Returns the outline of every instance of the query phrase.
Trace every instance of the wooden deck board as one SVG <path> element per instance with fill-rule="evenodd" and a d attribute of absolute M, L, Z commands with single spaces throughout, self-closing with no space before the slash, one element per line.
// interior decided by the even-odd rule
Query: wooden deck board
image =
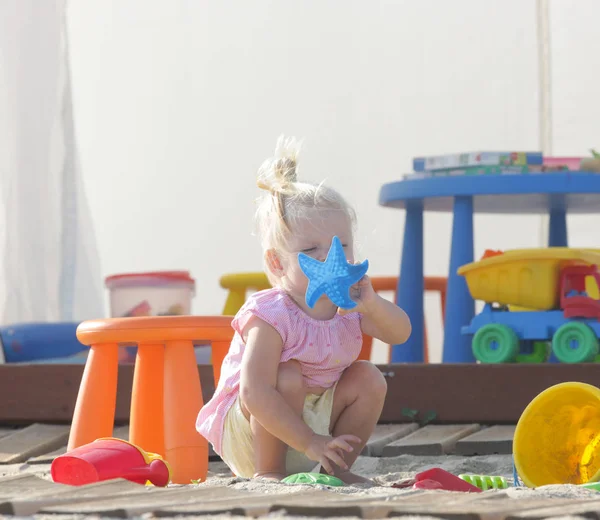
<path fill-rule="evenodd" d="M 60 484 L 56 484 L 33 474 L 20 473 L 18 474 L 4 477 L 0 477 L 0 501 L 10 500 L 15 497 L 27 495 L 34 495 L 50 491 L 55 491 L 62 487 L 67 487 Z"/>
<path fill-rule="evenodd" d="M 76 488 L 52 483 L 48 476 L 49 463 L 67 448 L 68 425 L 71 418 L 82 369 L 80 365 L 42 366 L 45 370 L 15 370 L 0 367 L 0 390 L 9 397 L 0 403 L 0 468 L 21 474 L 0 478 L 0 514 L 29 516 L 41 513 L 94 514 L 128 517 L 150 514 L 159 517 L 199 515 L 222 512 L 254 516 L 266 515 L 273 512 L 320 517 L 351 516 L 377 518 L 408 515 L 429 516 L 440 518 L 495 520 L 540 519 L 552 516 L 576 515 L 600 519 L 600 499 L 551 499 L 538 496 L 515 498 L 505 492 L 466 494 L 415 491 L 409 490 L 392 496 L 343 494 L 319 489 L 290 489 L 290 493 L 261 493 L 228 485 L 148 488 L 125 481 L 112 481 Z M 527 403 L 544 388 L 563 381 L 576 380 L 595 384 L 600 378 L 600 365 L 534 366 L 533 367 L 464 365 L 383 365 L 379 368 L 386 373 L 393 371 L 396 377 L 388 377 L 388 395 L 381 420 L 395 424 L 379 424 L 362 454 L 374 457 L 412 453 L 473 455 L 501 453 L 510 454 L 514 426 Z M 127 426 L 132 373 L 128 367 L 120 367 L 115 437 L 129 439 Z M 199 369 L 202 379 L 205 402 L 212 393 L 212 368 L 203 364 Z M 502 400 L 491 407 L 484 397 L 500 385 L 508 390 Z M 420 428 L 416 423 L 432 410 L 435 414 L 432 424 Z M 418 412 L 413 418 L 403 413 L 407 408 Z M 44 381 L 44 391 L 40 392 L 39 381 Z M 16 383 L 7 391 L 7 382 Z M 505 384 L 506 379 L 512 381 L 509 389 Z"/>
<path fill-rule="evenodd" d="M 396 440 L 411 434 L 419 428 L 418 424 L 414 423 L 410 423 L 406 424 L 391 424 L 377 425 L 374 432 L 365 446 L 361 455 L 366 456 L 377 457 L 382 456 L 383 448 L 390 443 Z"/>
<path fill-rule="evenodd" d="M 533 398 L 548 387 L 561 382 L 580 381 L 595 385 L 600 379 L 600 363 L 580 364 L 390 364 L 377 366 L 386 376 L 388 391 L 381 418 L 382 423 L 415 422 L 414 418 L 406 415 L 405 409 L 417 411 L 419 420 L 435 411 L 432 423 L 439 424 L 466 423 L 493 424 L 516 424 L 523 410 Z M 80 365 L 18 365 L 0 364 L 0 395 L 7 397 L 0 401 L 0 425 L 15 424 L 30 424 L 34 422 L 70 423 L 84 366 Z M 116 423 L 121 424 L 128 422 L 133 374 L 133 366 L 123 364 L 119 368 L 116 413 Z M 199 365 L 198 370 L 201 378 L 204 403 L 210 398 L 215 390 L 211 365 Z M 487 396 L 496 394 L 498 388 L 502 388 L 503 397 L 490 406 Z"/>
<path fill-rule="evenodd" d="M 291 486 L 283 492 L 275 486 L 272 493 L 266 488 L 260 491 L 233 487 L 236 479 L 225 481 L 228 485 L 173 486 L 166 489 L 141 486 L 124 480 L 116 480 L 78 487 L 55 484 L 46 479 L 29 474 L 21 474 L 0 479 L 0 514 L 25 517 L 38 514 L 97 515 L 126 518 L 149 514 L 156 517 L 195 516 L 224 513 L 256 517 L 278 512 L 293 516 L 378 518 L 413 515 L 447 519 L 494 520 L 540 519 L 559 516 L 576 515 L 588 518 L 600 518 L 600 500 L 591 491 L 588 498 L 549 498 L 534 495 L 521 497 L 503 490 L 483 493 L 454 493 L 441 491 L 372 489 L 369 495 L 359 495 L 303 486 Z"/>
<path fill-rule="evenodd" d="M 29 516 L 35 514 L 43 508 L 61 504 L 74 504 L 95 499 L 110 501 L 123 495 L 134 496 L 146 491 L 141 485 L 122 479 L 116 479 L 88 485 L 75 487 L 47 482 L 52 486 L 24 496 L 21 492 L 9 500 L 3 500 L 0 504 L 0 513 L 18 516 Z"/>
<path fill-rule="evenodd" d="M 9 364 L 0 364 L 0 394 L 6 397 L 0 401 L 0 425 L 22 425 L 36 422 L 47 423 L 71 423 L 84 365 L 50 364 L 13 365 Z M 120 365 L 118 369 L 118 381 L 115 420 L 117 424 L 127 423 L 129 418 L 133 373 L 133 365 Z M 214 392 L 214 383 L 212 365 L 198 365 L 204 402 L 208 401 Z"/>
<path fill-rule="evenodd" d="M 542 504 L 538 507 L 523 511 L 519 511 L 512 513 L 506 517 L 506 520 L 516 520 L 520 519 L 537 520 L 542 520 L 551 517 L 555 518 L 559 517 L 583 518 L 600 519 L 600 500 L 583 500 L 575 501 L 570 504 L 566 503 L 557 507 L 546 504 Z"/>
<path fill-rule="evenodd" d="M 499 454 L 511 454 L 514 434 L 516 426 L 512 425 L 497 425 L 483 429 L 461 439 L 457 442 L 455 453 L 459 455 L 465 455 L 469 456 L 474 455 Z"/>
<path fill-rule="evenodd" d="M 507 425 L 495 426 L 471 433 L 472 425 L 432 425 L 421 428 L 415 423 L 379 424 L 360 455 L 370 457 L 395 456 L 407 453 L 437 455 L 453 451 L 457 454 L 467 455 L 500 453 L 505 454 L 510 454 L 512 444 L 508 439 L 515 426 Z M 27 458 L 27 462 L 32 465 L 49 464 L 58 456 L 66 453 L 66 441 L 59 448 Z M 113 435 L 118 438 L 128 440 L 128 425 L 115 427 Z M 209 445 L 209 452 L 210 460 L 220 460 Z M 17 429 L 12 432 L 16 435 L 23 429 Z M 43 449 L 38 446 L 37 453 Z"/>
<path fill-rule="evenodd" d="M 4 437 L 0 438 L 0 464 L 9 464 L 17 462 L 23 462 L 32 457 L 53 451 L 66 443 L 68 439 L 69 427 L 65 425 L 33 424 L 21 430 L 16 431 Z"/>
<path fill-rule="evenodd" d="M 6 426 L 0 426 L 0 438 L 1 438 L 13 433 L 15 429 L 15 428 L 8 427 Z"/>
<path fill-rule="evenodd" d="M 291 488 L 289 493 L 275 493 L 271 494 L 257 493 L 248 494 L 228 499 L 214 496 L 206 496 L 191 497 L 190 502 L 156 508 L 151 511 L 154 516 L 161 517 L 180 515 L 232 514 L 258 516 L 268 514 L 277 503 L 296 504 L 316 502 L 321 503 L 329 502 L 338 500 L 339 494 L 326 491 L 308 489 L 308 490 L 295 491 Z"/>
<path fill-rule="evenodd" d="M 385 457 L 395 456 L 403 454 L 428 455 L 438 455 L 447 454 L 453 451 L 458 440 L 476 431 L 480 428 L 478 424 L 470 424 L 466 425 L 428 425 L 414 432 L 407 436 L 392 442 L 383 447 L 382 454 Z"/>
<path fill-rule="evenodd" d="M 227 504 L 231 504 L 238 500 L 242 503 L 249 498 L 263 495 L 226 487 L 191 487 L 186 486 L 166 489 L 156 489 L 151 493 L 142 491 L 115 497 L 100 497 L 74 504 L 68 503 L 41 508 L 40 514 L 73 514 L 100 515 L 118 517 L 130 517 L 139 515 L 172 506 L 182 507 L 187 503 L 199 502 L 205 504 L 211 500 L 224 500 Z"/>
<path fill-rule="evenodd" d="M 509 498 L 502 500 L 482 500 L 469 503 L 449 502 L 439 500 L 417 505 L 411 504 L 405 505 L 401 502 L 395 502 L 389 512 L 388 516 L 395 516 L 412 515 L 440 517 L 455 520 L 470 520 L 474 519 L 489 520 L 507 520 L 515 515 L 544 508 L 548 511 L 552 511 L 552 516 L 560 516 L 565 508 L 577 506 L 590 501 L 583 501 L 579 499 L 556 499 L 540 498 L 520 499 Z"/>

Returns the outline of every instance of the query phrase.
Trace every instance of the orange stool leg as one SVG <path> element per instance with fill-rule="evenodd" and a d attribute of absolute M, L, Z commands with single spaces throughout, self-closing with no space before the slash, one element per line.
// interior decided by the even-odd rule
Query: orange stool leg
<path fill-rule="evenodd" d="M 365 334 L 362 334 L 362 340 L 363 344 L 359 355 L 357 360 L 363 360 L 370 361 L 371 359 L 372 348 L 373 338 Z"/>
<path fill-rule="evenodd" d="M 221 369 L 223 361 L 228 352 L 230 346 L 230 342 L 226 341 L 213 341 L 211 344 L 211 360 L 213 368 L 214 384 L 216 388 L 220 379 Z"/>
<path fill-rule="evenodd" d="M 71 450 L 94 441 L 99 438 L 112 436 L 116 404 L 118 367 L 118 345 L 114 343 L 92 345 L 85 366 L 78 394 L 71 427 L 67 450 Z"/>
<path fill-rule="evenodd" d="M 208 467 L 208 441 L 196 431 L 195 426 L 197 416 L 203 405 L 201 385 L 192 341 L 181 341 L 171 341 L 166 343 L 164 372 L 165 382 L 164 392 L 165 414 L 164 430 L 165 434 L 165 457 L 172 469 L 172 482 L 178 484 L 190 484 L 192 479 L 204 481 L 207 477 Z"/>
<path fill-rule="evenodd" d="M 164 392 L 164 353 L 165 349 L 163 344 L 147 344 L 139 343 L 135 365 L 131 402 L 130 421 L 130 442 L 137 445 L 146 451 L 159 454 L 164 457 Z"/>

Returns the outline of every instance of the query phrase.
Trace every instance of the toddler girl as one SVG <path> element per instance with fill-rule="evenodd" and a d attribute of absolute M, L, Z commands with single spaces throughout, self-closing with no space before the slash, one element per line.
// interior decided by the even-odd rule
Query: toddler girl
<path fill-rule="evenodd" d="M 258 186 L 267 191 L 257 210 L 256 219 L 263 246 L 266 272 L 273 288 L 258 292 L 249 297 L 232 322 L 235 334 L 228 353 L 223 362 L 220 380 L 212 398 L 198 414 L 197 428 L 237 476 L 281 479 L 290 474 L 313 471 L 318 464 L 323 470 L 347 483 L 367 481 L 349 470 L 372 433 L 381 413 L 387 389 L 384 377 L 372 363 L 356 360 L 361 350 L 363 332 L 388 344 L 400 344 L 408 339 L 411 329 L 408 317 L 399 307 L 376 294 L 367 275 L 352 287 L 351 295 L 357 305 L 349 311 L 338 308 L 324 294 L 311 309 L 304 301 L 308 280 L 299 267 L 298 253 L 302 252 L 320 261 L 325 261 L 334 236 L 339 237 L 349 262 L 354 262 L 354 240 L 355 213 L 338 192 L 321 184 L 302 183 L 297 180 L 297 141 L 280 137 L 274 158 L 266 161 L 259 170 Z"/>

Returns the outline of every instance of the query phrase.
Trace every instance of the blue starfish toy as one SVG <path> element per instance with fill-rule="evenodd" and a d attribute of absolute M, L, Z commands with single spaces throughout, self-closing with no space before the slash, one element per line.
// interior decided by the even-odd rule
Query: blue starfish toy
<path fill-rule="evenodd" d="M 334 236 L 325 262 L 321 262 L 303 253 L 299 253 L 298 259 L 300 268 L 309 280 L 305 298 L 307 304 L 311 309 L 322 295 L 326 294 L 334 304 L 343 309 L 353 309 L 357 304 L 350 298 L 350 287 L 358 282 L 366 274 L 368 267 L 368 259 L 359 264 L 351 264 L 347 262 L 342 245 L 338 237 Z"/>

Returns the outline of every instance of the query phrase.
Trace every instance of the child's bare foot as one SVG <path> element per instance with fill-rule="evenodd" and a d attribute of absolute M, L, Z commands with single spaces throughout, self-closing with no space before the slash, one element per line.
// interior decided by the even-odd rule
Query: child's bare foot
<path fill-rule="evenodd" d="M 356 474 L 349 471 L 345 471 L 343 472 L 338 472 L 335 476 L 347 484 L 366 484 L 375 485 L 375 483 L 370 479 L 361 476 Z"/>
<path fill-rule="evenodd" d="M 286 476 L 287 475 L 279 473 L 273 472 L 266 472 L 264 473 L 255 473 L 253 478 L 259 478 L 263 479 L 279 481 L 283 480 Z"/>

